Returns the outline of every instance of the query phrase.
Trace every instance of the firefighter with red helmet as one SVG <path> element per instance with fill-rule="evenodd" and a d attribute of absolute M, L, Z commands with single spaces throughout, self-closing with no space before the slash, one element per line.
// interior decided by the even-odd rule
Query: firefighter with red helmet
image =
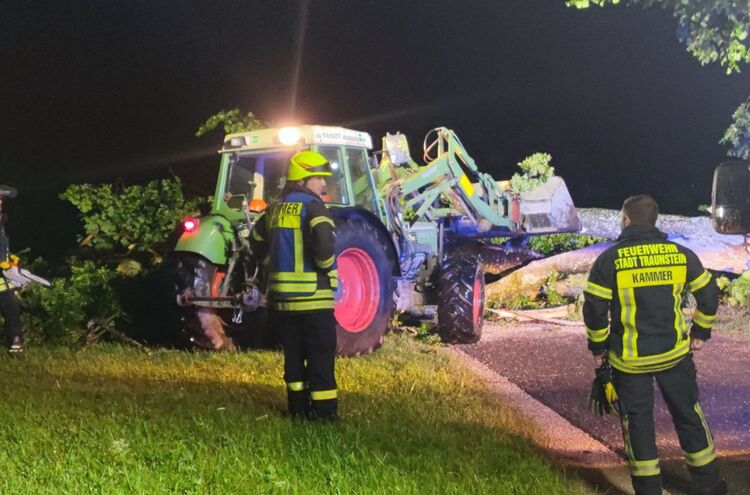
<path fill-rule="evenodd" d="M 333 310 L 337 285 L 336 261 L 334 251 L 334 220 L 321 198 L 325 188 L 325 178 L 331 175 L 331 165 L 323 155 L 312 151 L 300 151 L 291 158 L 281 201 L 269 206 L 255 224 L 250 236 L 252 252 L 267 261 L 268 279 L 268 298 L 273 326 L 279 330 L 284 351 L 284 379 L 286 383 L 289 413 L 293 417 L 337 421 L 337 387 L 335 377 L 336 330 Z"/>

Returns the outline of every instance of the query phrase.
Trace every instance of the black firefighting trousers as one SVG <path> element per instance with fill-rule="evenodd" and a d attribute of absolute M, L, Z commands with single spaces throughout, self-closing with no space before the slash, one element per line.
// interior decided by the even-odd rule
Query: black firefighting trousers
<path fill-rule="evenodd" d="M 636 494 L 662 494 L 662 487 L 653 417 L 654 395 L 653 382 L 655 378 L 670 412 L 696 492 L 708 491 L 720 482 L 713 441 L 709 428 L 698 401 L 698 389 L 696 381 L 696 369 L 690 353 L 679 364 L 665 371 L 640 374 L 629 374 L 614 370 L 615 387 L 620 399 L 622 428 L 626 455 L 629 462 L 632 481 Z"/>
<path fill-rule="evenodd" d="M 336 333 L 333 310 L 322 310 L 300 314 L 292 312 L 274 312 L 273 319 L 281 334 L 285 360 L 284 367 L 284 379 L 287 386 L 288 409 L 293 417 L 307 417 L 313 419 L 337 419 L 337 387 L 335 379 Z"/>
<path fill-rule="evenodd" d="M 20 316 L 20 303 L 16 295 L 10 290 L 0 292 L 0 314 L 4 321 L 4 332 L 8 343 L 15 337 L 22 337 L 22 326 Z"/>

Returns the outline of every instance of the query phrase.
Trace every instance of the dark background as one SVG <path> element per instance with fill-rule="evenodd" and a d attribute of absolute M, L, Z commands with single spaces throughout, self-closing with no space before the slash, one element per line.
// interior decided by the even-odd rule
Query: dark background
<path fill-rule="evenodd" d="M 643 191 L 654 195 L 666 213 L 697 214 L 697 205 L 709 202 L 712 170 L 727 154 L 717 142 L 750 88 L 749 75 L 727 76 L 719 65 L 703 67 L 676 41 L 676 22 L 667 11 L 630 8 L 577 10 L 564 7 L 564 0 L 378 1 L 311 0 L 305 17 L 302 1 L 70 1 L 56 2 L 4 1 L 0 21 L 0 182 L 18 187 L 21 196 L 7 207 L 11 216 L 8 228 L 15 250 L 30 245 L 34 253 L 52 257 L 72 246 L 77 227 L 73 209 L 56 198 L 68 183 L 123 180 L 126 184 L 177 173 L 192 191 L 212 193 L 221 132 L 199 139 L 193 136 L 198 125 L 218 110 L 238 107 L 274 124 L 313 123 L 351 126 L 371 133 L 376 144 L 384 132 L 399 130 L 409 135 L 415 158 L 425 132 L 441 124 L 455 129 L 481 168 L 499 179 L 510 177 L 519 161 L 535 151 L 551 152 L 557 172 L 564 177 L 578 206 L 618 208 L 625 196 Z M 293 92 L 297 48 L 301 46 L 297 93 Z M 299 32 L 306 25 L 303 45 Z"/>

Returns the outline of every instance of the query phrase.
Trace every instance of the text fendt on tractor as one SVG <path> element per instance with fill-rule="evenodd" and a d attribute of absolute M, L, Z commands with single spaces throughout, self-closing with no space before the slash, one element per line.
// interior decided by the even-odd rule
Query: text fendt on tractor
<path fill-rule="evenodd" d="M 523 256 L 522 239 L 530 235 L 580 231 L 580 222 L 563 179 L 555 176 L 529 192 L 513 193 L 508 182 L 498 182 L 479 170 L 453 131 L 443 127 L 430 130 L 423 143 L 425 166 L 412 161 L 404 134 L 385 135 L 382 151 L 372 152 L 372 139 L 367 133 L 336 127 L 310 125 L 293 128 L 267 129 L 227 135 L 223 144 L 217 184 L 210 213 L 200 218 L 186 219 L 183 233 L 176 246 L 178 303 L 182 308 L 184 328 L 196 345 L 217 349 L 234 347 L 227 335 L 241 326 L 260 326 L 264 316 L 264 282 L 262 261 L 254 258 L 247 239 L 254 222 L 266 205 L 280 198 L 290 157 L 299 150 L 309 149 L 324 154 L 333 168 L 323 199 L 331 209 L 335 220 L 339 282 L 335 310 L 339 354 L 351 357 L 378 349 L 397 312 L 431 307 L 437 314 L 438 331 L 445 342 L 470 343 L 480 340 L 483 322 L 485 275 L 482 240 L 503 237 L 515 263 L 522 263 L 534 255 Z"/>

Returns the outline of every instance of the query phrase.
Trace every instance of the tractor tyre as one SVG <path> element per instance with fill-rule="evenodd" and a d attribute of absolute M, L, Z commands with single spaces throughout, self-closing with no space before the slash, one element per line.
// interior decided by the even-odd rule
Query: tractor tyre
<path fill-rule="evenodd" d="M 187 345 L 203 349 L 221 351 L 236 350 L 234 343 L 225 331 L 225 324 L 217 309 L 213 308 L 189 305 L 180 308 L 182 327 L 182 333 Z M 176 261 L 173 273 L 173 284 L 176 297 L 181 294 L 187 289 L 191 289 L 194 294 L 211 294 L 213 282 L 222 275 L 219 267 L 199 257 L 186 255 L 179 257 Z"/>
<path fill-rule="evenodd" d="M 481 337 L 483 322 L 485 282 L 484 277 L 484 267 L 479 253 L 471 249 L 457 249 L 446 258 L 440 269 L 438 284 L 439 300 L 437 312 L 438 316 L 438 332 L 442 340 L 447 343 L 469 344 L 478 342 Z"/>
<path fill-rule="evenodd" d="M 395 302 L 393 296 L 395 288 L 394 272 L 394 261 L 389 253 L 388 244 L 392 242 L 383 231 L 375 226 L 366 218 L 358 215 L 351 215 L 337 223 L 335 246 L 339 279 L 335 312 L 337 331 L 337 353 L 343 356 L 356 356 L 372 352 L 382 346 L 384 335 L 391 329 L 391 320 L 395 310 Z"/>

